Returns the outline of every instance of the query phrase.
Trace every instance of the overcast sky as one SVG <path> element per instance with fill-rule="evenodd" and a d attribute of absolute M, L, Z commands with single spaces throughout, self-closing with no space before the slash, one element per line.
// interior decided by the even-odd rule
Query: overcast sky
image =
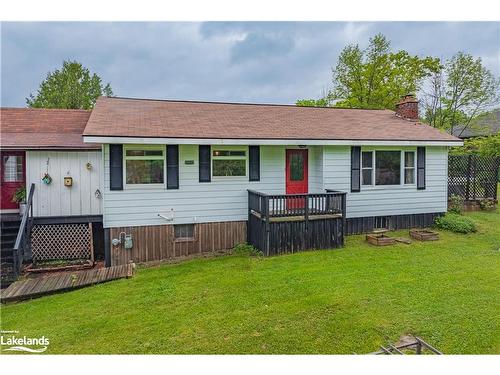
<path fill-rule="evenodd" d="M 465 51 L 483 59 L 484 64 L 498 77 L 500 73 L 500 23 L 392 22 L 357 23 L 335 22 L 172 23 L 93 23 L 80 22 L 76 23 L 1 23 L 1 106 L 25 107 L 25 97 L 36 90 L 48 72 L 60 67 L 65 59 L 75 59 L 110 83 L 116 96 L 169 99 L 277 103 L 293 103 L 299 98 L 318 98 L 331 82 L 331 67 L 335 65 L 340 51 L 346 44 L 356 43 L 365 48 L 370 37 L 379 32 L 386 34 L 394 49 L 406 49 L 410 54 L 429 55 L 446 58 L 458 51 Z"/>

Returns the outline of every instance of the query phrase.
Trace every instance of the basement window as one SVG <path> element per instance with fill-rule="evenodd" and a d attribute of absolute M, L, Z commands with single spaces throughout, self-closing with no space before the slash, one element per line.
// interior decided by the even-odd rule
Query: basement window
<path fill-rule="evenodd" d="M 195 228 L 194 224 L 175 224 L 174 227 L 174 240 L 177 241 L 194 241 L 195 239 Z"/>

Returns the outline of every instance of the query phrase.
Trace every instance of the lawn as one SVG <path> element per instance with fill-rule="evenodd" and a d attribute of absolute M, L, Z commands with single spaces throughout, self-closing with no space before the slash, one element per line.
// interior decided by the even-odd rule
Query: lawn
<path fill-rule="evenodd" d="M 459 235 L 441 231 L 441 241 L 376 248 L 365 243 L 363 236 L 351 236 L 343 249 L 318 251 L 268 258 L 233 256 L 193 260 L 178 264 L 138 270 L 135 278 L 111 282 L 75 291 L 1 307 L 1 325 L 4 330 L 14 329 L 29 337 L 44 335 L 50 339 L 48 353 L 367 353 L 378 349 L 379 345 L 395 341 L 403 334 L 418 335 L 445 353 L 500 353 L 500 211 L 467 214 L 478 223 L 478 234 Z"/>

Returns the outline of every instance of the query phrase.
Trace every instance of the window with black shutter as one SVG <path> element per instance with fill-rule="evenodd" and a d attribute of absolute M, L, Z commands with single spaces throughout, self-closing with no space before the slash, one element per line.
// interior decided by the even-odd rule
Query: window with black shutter
<path fill-rule="evenodd" d="M 110 144 L 109 147 L 110 169 L 110 190 L 123 190 L 123 146 L 120 144 Z"/>
<path fill-rule="evenodd" d="M 260 146 L 249 146 L 249 181 L 260 181 Z"/>
<path fill-rule="evenodd" d="M 352 146 L 351 149 L 351 192 L 360 192 L 360 172 L 361 150 L 361 146 Z"/>
<path fill-rule="evenodd" d="M 167 145 L 167 189 L 179 189 L 179 149 L 178 145 Z"/>
<path fill-rule="evenodd" d="M 210 145 L 199 145 L 199 182 L 211 182 L 211 149 Z"/>
<path fill-rule="evenodd" d="M 425 174 L 426 162 L 426 151 L 425 147 L 417 147 L 417 189 L 422 190 L 426 188 L 426 178 Z"/>

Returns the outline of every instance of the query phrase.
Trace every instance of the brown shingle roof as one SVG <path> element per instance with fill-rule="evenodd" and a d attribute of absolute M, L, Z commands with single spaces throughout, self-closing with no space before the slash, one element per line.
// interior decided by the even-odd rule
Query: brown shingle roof
<path fill-rule="evenodd" d="M 101 145 L 84 143 L 82 134 L 90 115 L 90 111 L 83 110 L 51 109 L 9 108 L 0 108 L 0 123 L 1 127 L 0 136 L 0 144 L 2 148 L 39 149 L 99 149 Z"/>
<path fill-rule="evenodd" d="M 245 104 L 176 101 L 101 97 L 96 103 L 84 132 L 84 136 L 141 137 L 234 139 L 289 139 L 320 140 L 402 140 L 425 141 L 460 141 L 459 139 L 429 126 L 396 117 L 392 110 L 372 110 L 300 107 L 287 105 Z"/>

